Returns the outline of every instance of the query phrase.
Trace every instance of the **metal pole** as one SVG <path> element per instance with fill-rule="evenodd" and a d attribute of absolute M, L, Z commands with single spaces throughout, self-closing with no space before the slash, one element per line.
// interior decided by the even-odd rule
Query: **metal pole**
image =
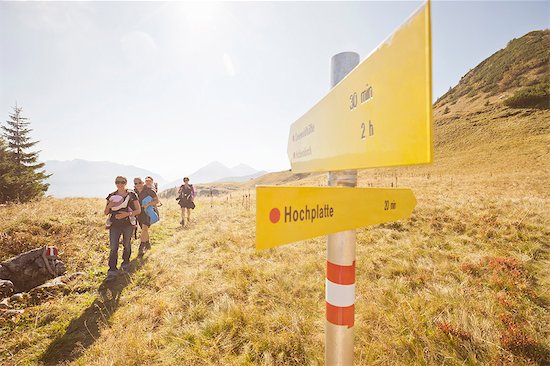
<path fill-rule="evenodd" d="M 354 335 L 353 331 L 354 319 L 355 283 L 356 230 L 350 230 L 328 235 L 327 242 L 326 302 L 325 341 L 325 365 L 330 366 L 353 365 L 353 351 Z M 359 62 L 359 54 L 352 52 L 343 52 L 333 56 L 331 60 L 331 88 L 339 83 Z M 352 170 L 329 172 L 328 179 L 328 186 L 357 187 L 357 170 Z"/>

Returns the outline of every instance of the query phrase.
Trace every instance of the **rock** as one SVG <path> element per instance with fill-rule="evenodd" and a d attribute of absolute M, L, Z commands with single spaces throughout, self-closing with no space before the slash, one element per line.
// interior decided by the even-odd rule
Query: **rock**
<path fill-rule="evenodd" d="M 42 285 L 36 287 L 30 290 L 28 294 L 33 304 L 37 304 L 43 301 L 60 294 L 65 294 L 71 291 L 63 281 L 63 277 L 58 277 L 53 279 Z"/>
<path fill-rule="evenodd" d="M 63 282 L 67 283 L 75 280 L 78 278 L 86 275 L 85 272 L 77 272 L 67 275 L 64 276 L 66 280 Z"/>
<path fill-rule="evenodd" d="M 8 279 L 9 273 L 8 269 L 2 266 L 0 262 L 0 279 Z"/>
<path fill-rule="evenodd" d="M 14 318 L 23 314 L 24 312 L 24 310 L 17 310 L 10 309 L 6 310 L 0 310 L 0 319 Z"/>
<path fill-rule="evenodd" d="M 0 279 L 0 299 L 3 298 L 8 297 L 12 295 L 14 291 L 14 286 L 12 282 L 8 280 L 4 280 Z"/>
<path fill-rule="evenodd" d="M 13 295 L 9 298 L 9 302 L 11 303 L 15 303 L 26 304 L 27 302 L 30 298 L 29 294 L 25 293 L 18 293 Z"/>
<path fill-rule="evenodd" d="M 63 275 L 66 271 L 64 263 L 57 259 L 49 259 L 47 265 L 44 260 L 44 248 L 37 248 L 19 255 L 10 259 L 0 263 L 0 279 L 9 280 L 13 283 L 14 287 L 13 292 L 19 292 L 28 291 L 35 287 L 43 284 L 55 276 L 49 271 L 55 269 L 55 275 Z"/>
<path fill-rule="evenodd" d="M 0 309 L 7 309 L 11 308 L 10 304 L 10 300 L 9 298 L 5 298 L 1 303 L 0 301 Z"/>
<path fill-rule="evenodd" d="M 54 265 L 57 276 L 63 275 L 65 274 L 67 270 L 65 265 L 64 262 L 60 261 L 61 260 L 56 260 Z"/>

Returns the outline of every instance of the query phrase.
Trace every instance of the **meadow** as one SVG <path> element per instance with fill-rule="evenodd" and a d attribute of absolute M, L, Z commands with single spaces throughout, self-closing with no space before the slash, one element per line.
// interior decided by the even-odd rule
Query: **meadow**
<path fill-rule="evenodd" d="M 250 207 L 243 205 L 244 188 L 229 195 L 199 198 L 190 227 L 180 228 L 178 207 L 172 197 L 163 200 L 163 222 L 153 228 L 153 247 L 142 262 L 133 260 L 133 273 L 121 283 L 113 298 L 101 291 L 106 270 L 107 234 L 103 227 L 102 199 L 48 199 L 38 203 L 0 208 L 0 213 L 9 219 L 0 225 L 3 235 L 1 253 L 5 253 L 8 243 L 57 243 L 70 271 L 86 271 L 86 276 L 74 284 L 71 293 L 25 309 L 25 314 L 1 322 L 0 358 L 3 365 L 49 364 L 114 365 L 323 365 L 324 361 L 324 317 L 325 237 L 321 237 L 264 251 L 254 250 L 254 195 Z M 531 180 L 529 184 L 517 184 L 515 178 L 501 177 L 428 175 L 415 170 L 398 175 L 398 187 L 412 187 L 419 202 L 410 219 L 357 230 L 357 289 L 355 335 L 355 365 L 544 365 L 550 362 L 549 274 L 550 198 L 544 191 L 544 181 Z M 361 173 L 358 186 L 389 186 L 396 183 L 392 169 L 385 173 Z M 325 175 L 306 176 L 304 184 L 322 183 Z"/>

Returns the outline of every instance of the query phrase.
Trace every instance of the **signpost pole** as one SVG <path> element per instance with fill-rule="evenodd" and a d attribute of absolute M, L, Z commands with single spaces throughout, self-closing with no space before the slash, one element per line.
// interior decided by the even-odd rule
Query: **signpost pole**
<path fill-rule="evenodd" d="M 328 235 L 327 240 L 326 304 L 325 339 L 325 362 L 326 366 L 339 365 L 353 365 L 353 351 L 354 335 L 353 331 L 354 317 L 355 287 L 355 264 L 356 230 L 349 230 Z M 353 68 L 359 64 L 359 54 L 352 52 L 343 52 L 333 56 L 331 60 L 331 88 L 339 83 Z M 344 171 L 329 172 L 328 186 L 357 187 L 357 170 L 346 170 Z"/>

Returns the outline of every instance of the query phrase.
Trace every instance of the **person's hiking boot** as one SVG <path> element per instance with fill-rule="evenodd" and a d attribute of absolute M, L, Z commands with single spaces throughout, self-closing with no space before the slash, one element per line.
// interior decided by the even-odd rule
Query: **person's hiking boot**
<path fill-rule="evenodd" d="M 118 273 L 118 271 L 116 270 L 109 270 L 107 273 L 106 281 L 110 281 L 115 279 L 117 277 Z"/>
<path fill-rule="evenodd" d="M 185 226 L 185 222 L 186 221 L 182 220 L 180 221 L 180 225 Z"/>
<path fill-rule="evenodd" d="M 145 241 L 145 248 L 146 250 L 150 250 L 151 248 L 151 244 L 148 240 L 146 243 Z"/>
<path fill-rule="evenodd" d="M 138 253 L 138 258 L 143 258 L 146 247 L 146 243 L 145 242 L 141 242 L 139 246 Z"/>

